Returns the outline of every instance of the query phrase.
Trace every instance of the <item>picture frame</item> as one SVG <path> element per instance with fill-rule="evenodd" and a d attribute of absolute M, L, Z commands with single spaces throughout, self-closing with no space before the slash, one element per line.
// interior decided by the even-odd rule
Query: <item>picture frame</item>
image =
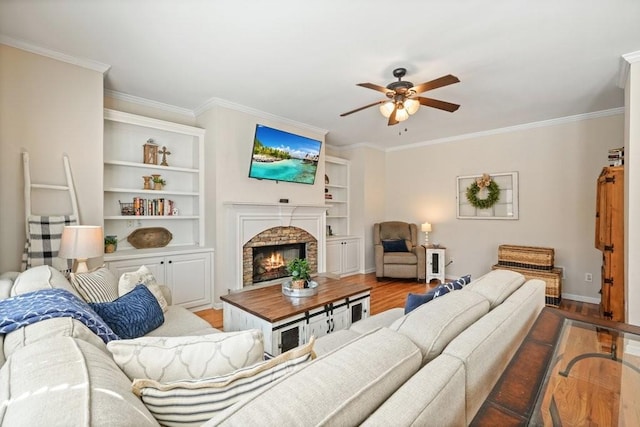
<path fill-rule="evenodd" d="M 143 146 L 143 163 L 157 165 L 158 163 L 158 145 L 154 143 L 152 139 L 149 139 Z"/>
<path fill-rule="evenodd" d="M 482 177 L 482 173 L 474 175 L 459 176 L 455 179 L 457 184 L 456 201 L 457 219 L 464 219 L 514 220 L 519 220 L 519 205 L 518 172 L 504 172 L 502 173 L 492 173 L 488 174 L 493 181 L 498 185 L 500 192 L 498 201 L 490 207 L 484 209 L 478 208 L 472 205 L 467 198 L 467 190 L 477 179 Z"/>

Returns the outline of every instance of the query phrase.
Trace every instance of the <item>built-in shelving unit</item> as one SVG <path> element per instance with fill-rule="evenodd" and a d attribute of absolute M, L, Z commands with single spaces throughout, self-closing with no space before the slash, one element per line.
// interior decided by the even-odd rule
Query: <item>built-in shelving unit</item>
<path fill-rule="evenodd" d="M 325 198 L 325 202 L 329 207 L 326 218 L 327 228 L 331 230 L 331 235 L 327 235 L 326 254 L 326 272 L 333 275 L 342 276 L 359 273 L 360 267 L 360 261 L 361 241 L 360 237 L 349 235 L 350 221 L 350 164 L 349 160 L 333 157 L 325 156 L 325 194 L 329 194 L 332 198 Z"/>
<path fill-rule="evenodd" d="M 213 299 L 213 249 L 204 248 L 204 129 L 169 122 L 109 109 L 104 109 L 104 134 L 103 155 L 104 235 L 116 235 L 118 239 L 118 251 L 104 256 L 107 266 L 118 275 L 128 271 L 134 271 L 141 265 L 150 266 L 157 279 L 162 280 L 171 288 L 175 297 L 173 302 L 194 309 L 210 306 Z M 134 230 L 146 227 L 164 227 L 172 233 L 170 244 L 163 248 L 135 249 L 128 243 L 127 238 Z M 157 201 L 153 214 L 123 215 L 122 204 L 133 204 L 135 198 Z M 150 139 L 162 150 L 164 146 L 171 153 L 166 156 L 167 166 L 161 165 L 163 155 L 158 153 L 157 164 L 144 163 L 144 146 Z M 149 176 L 159 174 L 167 182 L 162 190 L 144 189 L 144 176 Z M 164 208 L 161 214 L 158 207 L 161 199 L 163 207 L 171 201 L 176 213 Z"/>

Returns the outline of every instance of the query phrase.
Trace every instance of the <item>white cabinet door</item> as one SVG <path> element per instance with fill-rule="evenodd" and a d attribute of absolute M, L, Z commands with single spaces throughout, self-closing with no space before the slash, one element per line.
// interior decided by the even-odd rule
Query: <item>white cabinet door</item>
<path fill-rule="evenodd" d="M 331 274 L 340 275 L 342 271 L 342 242 L 337 240 L 328 240 L 326 244 L 326 272 Z"/>
<path fill-rule="evenodd" d="M 315 339 L 330 333 L 331 324 L 331 320 L 328 312 L 322 312 L 322 313 L 310 318 L 307 327 L 307 332 L 306 334 L 308 343 L 311 336 L 315 336 Z"/>
<path fill-rule="evenodd" d="M 133 272 L 139 269 L 143 265 L 148 268 L 155 278 L 158 284 L 166 284 L 168 285 L 165 274 L 165 257 L 148 257 L 144 258 L 138 258 L 116 261 L 111 261 L 106 263 L 107 268 L 119 279 L 123 273 Z"/>
<path fill-rule="evenodd" d="M 344 305 L 338 308 L 334 308 L 331 318 L 331 332 L 346 329 L 350 326 L 351 321 L 350 320 L 351 314 L 348 307 Z"/>
<path fill-rule="evenodd" d="M 211 302 L 211 257 L 209 253 L 191 253 L 193 254 L 176 255 L 167 257 L 165 262 L 167 282 L 171 284 L 173 304 L 185 306 L 187 308 L 200 306 Z"/>
<path fill-rule="evenodd" d="M 358 273 L 360 266 L 359 259 L 360 255 L 359 246 L 359 239 L 350 239 L 344 241 L 343 248 L 343 263 L 342 274 Z"/>

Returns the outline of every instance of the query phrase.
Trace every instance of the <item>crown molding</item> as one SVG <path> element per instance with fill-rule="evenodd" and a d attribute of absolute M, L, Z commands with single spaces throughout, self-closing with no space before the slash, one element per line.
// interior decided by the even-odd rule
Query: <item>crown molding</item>
<path fill-rule="evenodd" d="M 104 95 L 119 100 L 134 103 L 140 105 L 187 116 L 191 118 L 196 117 L 193 111 L 189 109 L 180 107 L 132 95 L 108 89 L 104 89 Z"/>
<path fill-rule="evenodd" d="M 625 89 L 628 76 L 631 64 L 636 62 L 640 62 L 640 51 L 635 51 L 621 56 L 620 63 L 619 71 L 618 86 L 623 89 Z"/>
<path fill-rule="evenodd" d="M 325 135 L 330 131 L 318 127 L 279 116 L 256 109 L 214 97 L 207 101 L 202 105 L 194 110 L 194 113 L 196 117 L 215 107 L 221 107 L 245 113 L 269 120 L 272 120 L 280 122 L 296 127 L 305 129 L 318 134 Z"/>
<path fill-rule="evenodd" d="M 34 45 L 24 41 L 0 34 L 0 43 L 22 50 L 57 60 L 98 72 L 104 75 L 109 70 L 111 66 L 100 62 L 88 59 L 76 57 L 46 48 Z"/>
<path fill-rule="evenodd" d="M 336 146 L 331 144 L 327 144 L 327 148 L 332 150 L 341 152 L 343 151 L 347 151 L 360 148 L 366 148 L 373 149 L 378 151 L 385 152 L 386 150 L 380 146 L 369 143 L 358 143 L 345 146 Z"/>
<path fill-rule="evenodd" d="M 561 124 L 576 122 L 591 119 L 616 115 L 624 114 L 624 107 L 617 108 L 575 115 L 535 122 L 484 131 L 477 132 L 442 138 L 386 149 L 386 152 L 406 150 L 425 146 L 458 141 L 475 138 L 526 130 L 530 129 L 560 125 Z"/>

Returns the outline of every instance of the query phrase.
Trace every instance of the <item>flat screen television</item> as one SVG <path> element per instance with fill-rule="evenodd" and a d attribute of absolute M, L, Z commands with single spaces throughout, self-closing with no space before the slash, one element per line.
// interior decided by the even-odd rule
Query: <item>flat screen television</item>
<path fill-rule="evenodd" d="M 321 141 L 293 134 L 263 125 L 257 123 L 255 131 L 251 163 L 249 173 L 250 178 L 309 184 L 314 184 L 321 148 Z"/>

